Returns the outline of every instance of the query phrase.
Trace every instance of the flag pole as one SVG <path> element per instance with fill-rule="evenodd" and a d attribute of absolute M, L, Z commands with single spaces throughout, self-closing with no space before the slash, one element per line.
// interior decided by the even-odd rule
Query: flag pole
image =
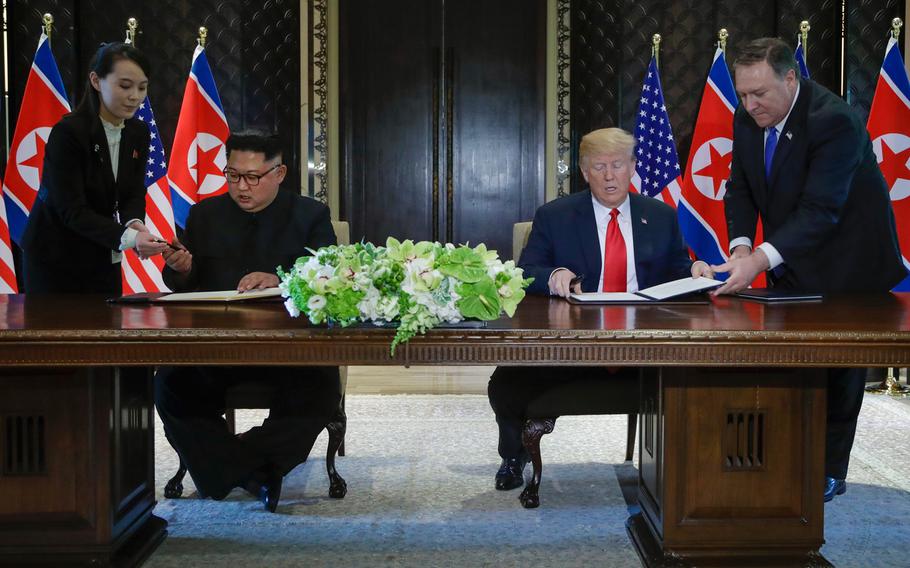
<path fill-rule="evenodd" d="M 125 42 L 130 44 L 136 47 L 136 39 L 138 26 L 138 22 L 136 18 L 130 17 L 127 22 L 126 40 Z"/>
<path fill-rule="evenodd" d="M 199 47 L 204 49 L 206 44 L 208 31 L 206 27 L 200 27 L 198 31 L 198 39 L 197 39 Z"/>
<path fill-rule="evenodd" d="M 718 33 L 718 46 L 724 53 L 726 56 L 726 48 L 727 40 L 729 36 L 728 32 L 726 28 L 721 28 Z"/>
<path fill-rule="evenodd" d="M 652 56 L 654 57 L 656 66 L 659 67 L 659 59 L 660 43 L 662 39 L 660 34 L 655 33 L 652 37 Z"/>
<path fill-rule="evenodd" d="M 43 16 L 43 21 L 45 34 L 48 38 L 48 43 L 50 47 L 52 45 L 51 38 L 54 20 L 53 16 L 49 13 L 45 13 Z"/>
<path fill-rule="evenodd" d="M 865 388 L 867 392 L 879 394 L 887 394 L 895 397 L 902 398 L 910 395 L 910 386 L 900 384 L 898 379 L 895 375 L 895 368 L 887 367 L 886 376 L 882 382 L 874 386 Z M 897 17 L 892 20 L 892 25 L 891 34 L 895 41 L 898 39 L 901 27 L 903 26 L 903 21 Z"/>
<path fill-rule="evenodd" d="M 808 21 L 809 20 L 804 20 L 800 23 L 799 30 L 800 30 L 801 42 L 803 49 L 803 55 L 805 59 L 808 59 L 808 32 L 812 29 Z"/>

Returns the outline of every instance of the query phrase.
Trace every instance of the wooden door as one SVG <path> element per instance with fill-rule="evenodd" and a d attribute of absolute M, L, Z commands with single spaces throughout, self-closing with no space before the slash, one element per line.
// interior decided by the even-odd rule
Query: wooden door
<path fill-rule="evenodd" d="M 544 199 L 545 5 L 544 0 L 458 0 L 389 0 L 382 2 L 342 1 L 341 36 L 342 178 L 342 216 L 352 223 L 352 238 L 383 244 L 387 236 L 448 242 L 485 243 L 509 258 L 511 249 L 511 227 L 514 222 L 530 219 Z"/>

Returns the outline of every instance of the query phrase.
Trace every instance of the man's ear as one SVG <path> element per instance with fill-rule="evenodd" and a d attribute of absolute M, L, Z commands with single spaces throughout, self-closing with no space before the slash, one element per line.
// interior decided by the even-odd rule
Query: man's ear
<path fill-rule="evenodd" d="M 282 183 L 286 176 L 287 172 L 287 167 L 285 164 L 281 164 L 276 170 L 275 174 L 276 174 L 279 183 Z"/>

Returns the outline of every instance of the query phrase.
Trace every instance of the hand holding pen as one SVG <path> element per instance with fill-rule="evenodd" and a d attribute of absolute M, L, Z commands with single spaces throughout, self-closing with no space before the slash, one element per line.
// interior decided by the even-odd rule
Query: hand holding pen
<path fill-rule="evenodd" d="M 549 294 L 567 298 L 573 293 L 581 291 L 581 282 L 584 277 L 583 275 L 577 275 L 569 269 L 561 268 L 554 271 L 550 276 L 548 282 Z"/>

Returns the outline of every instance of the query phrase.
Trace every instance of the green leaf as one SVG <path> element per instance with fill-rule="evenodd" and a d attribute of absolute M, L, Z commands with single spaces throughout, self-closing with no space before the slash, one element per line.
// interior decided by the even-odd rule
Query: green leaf
<path fill-rule="evenodd" d="M 457 290 L 461 298 L 455 303 L 463 316 L 467 318 L 474 318 L 482 320 L 493 320 L 498 318 L 502 308 L 501 302 L 494 282 L 489 277 L 478 282 L 461 284 Z"/>
<path fill-rule="evenodd" d="M 449 251 L 440 258 L 437 263 L 437 267 L 442 274 L 453 277 L 467 283 L 474 283 L 480 281 L 487 273 L 487 268 L 483 256 L 474 250 L 467 247 L 461 246 L 452 251 Z"/>

